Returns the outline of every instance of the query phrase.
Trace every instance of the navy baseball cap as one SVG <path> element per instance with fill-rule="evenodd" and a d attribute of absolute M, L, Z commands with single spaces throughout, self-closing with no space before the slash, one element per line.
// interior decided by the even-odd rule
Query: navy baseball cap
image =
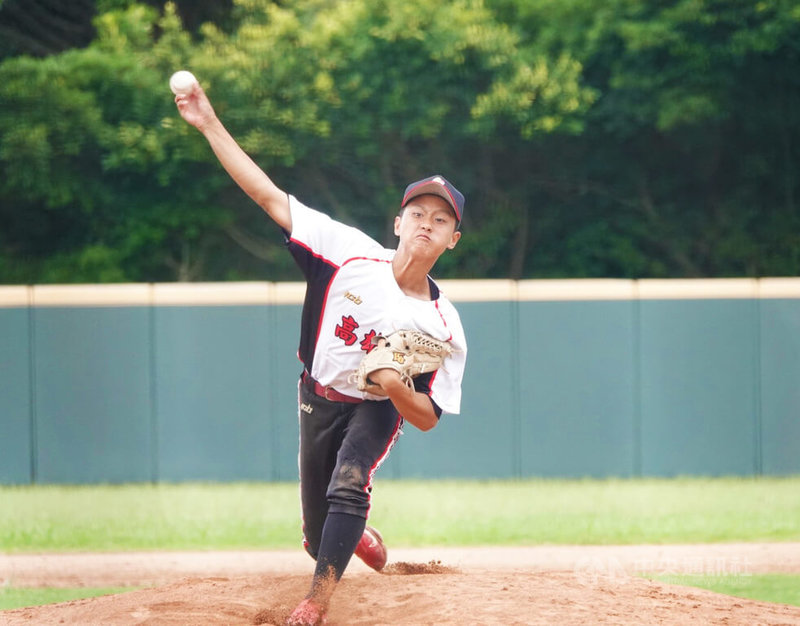
<path fill-rule="evenodd" d="M 405 207 L 411 199 L 424 194 L 432 194 L 441 197 L 448 202 L 453 209 L 457 218 L 457 222 L 459 226 L 462 220 L 465 197 L 454 186 L 441 175 L 434 175 L 408 185 L 405 191 L 401 205 L 401 209 Z"/>

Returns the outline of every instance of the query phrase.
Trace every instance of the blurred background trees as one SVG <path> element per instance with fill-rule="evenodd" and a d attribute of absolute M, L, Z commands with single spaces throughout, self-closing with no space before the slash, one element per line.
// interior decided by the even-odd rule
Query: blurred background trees
<path fill-rule="evenodd" d="M 797 204 L 800 151 L 800 9 L 793 1 L 745 2 L 734 0 L 447 0 L 432 4 L 424 0 L 246 0 L 179 2 L 0 0 L 0 283 L 299 279 L 277 228 L 230 182 L 199 133 L 179 119 L 166 82 L 175 69 L 190 69 L 198 76 L 224 123 L 277 184 L 307 203 L 361 228 L 388 246 L 395 245 L 390 225 L 407 182 L 438 171 L 449 178 L 467 195 L 463 240 L 434 270 L 439 277 L 699 277 L 797 275 L 800 270 L 800 211 Z"/>

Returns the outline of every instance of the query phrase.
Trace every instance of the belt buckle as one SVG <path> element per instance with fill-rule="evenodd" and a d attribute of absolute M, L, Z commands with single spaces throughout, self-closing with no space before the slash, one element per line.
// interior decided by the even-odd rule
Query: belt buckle
<path fill-rule="evenodd" d="M 331 401 L 336 401 L 336 399 L 334 398 L 329 397 L 329 392 L 333 392 L 336 393 L 334 389 L 330 386 L 326 386 L 322 389 L 324 390 L 324 394 L 323 396 L 326 400 Z"/>

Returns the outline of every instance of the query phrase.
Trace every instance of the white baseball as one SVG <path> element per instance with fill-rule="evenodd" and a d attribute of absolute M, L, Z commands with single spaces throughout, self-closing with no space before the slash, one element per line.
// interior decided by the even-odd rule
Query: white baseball
<path fill-rule="evenodd" d="M 192 92 L 195 86 L 198 82 L 194 75 L 190 72 L 185 70 L 181 70 L 174 73 L 170 78 L 169 85 L 172 92 L 177 95 L 186 95 Z"/>

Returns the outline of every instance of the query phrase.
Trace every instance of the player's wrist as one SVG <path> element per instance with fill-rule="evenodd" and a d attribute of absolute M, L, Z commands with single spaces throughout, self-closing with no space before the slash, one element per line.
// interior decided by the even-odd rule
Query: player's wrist
<path fill-rule="evenodd" d="M 224 131 L 222 124 L 214 112 L 201 116 L 196 125 L 196 128 L 207 137 L 216 132 Z"/>
<path fill-rule="evenodd" d="M 383 368 L 375 371 L 369 374 L 369 380 L 382 388 L 387 392 L 405 386 L 402 381 L 399 373 L 395 370 L 387 368 Z"/>

